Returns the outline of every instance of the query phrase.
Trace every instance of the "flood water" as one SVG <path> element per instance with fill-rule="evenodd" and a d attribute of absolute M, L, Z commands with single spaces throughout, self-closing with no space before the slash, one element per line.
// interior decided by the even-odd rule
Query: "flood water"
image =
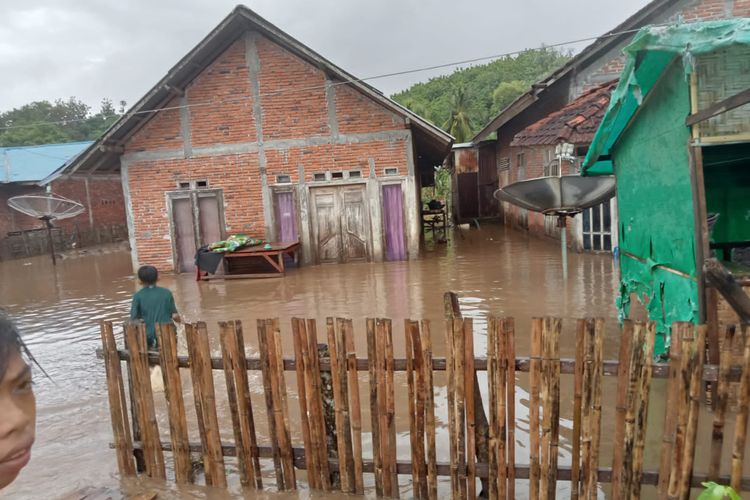
<path fill-rule="evenodd" d="M 531 317 L 549 315 L 565 319 L 561 350 L 562 356 L 573 356 L 575 317 L 601 316 L 607 320 L 605 358 L 616 358 L 618 332 L 614 302 L 617 286 L 616 267 L 610 255 L 570 255 L 570 277 L 566 284 L 561 277 L 559 242 L 532 237 L 497 225 L 455 233 L 448 244 L 429 249 L 419 261 L 316 266 L 291 269 L 284 279 L 195 282 L 192 275 L 163 275 L 161 285 L 171 289 L 185 321 L 207 321 L 213 349 L 218 353 L 217 320 L 243 320 L 248 355 L 257 355 L 257 339 L 253 326 L 258 318 L 278 317 L 281 321 L 285 356 L 293 356 L 290 322 L 291 317 L 324 318 L 333 316 L 353 318 L 358 352 L 365 356 L 364 318 L 385 317 L 393 319 L 396 356 L 403 356 L 403 319 L 432 319 L 435 356 L 443 356 L 442 293 L 449 290 L 459 293 L 463 315 L 475 319 L 475 353 L 484 356 L 486 319 L 490 314 L 515 316 L 517 356 L 529 355 L 528 334 Z M 137 482 L 120 483 L 114 453 L 109 447 L 111 431 L 103 365 L 94 352 L 100 345 L 98 320 L 122 321 L 128 316 L 130 298 L 138 286 L 132 274 L 129 252 L 119 251 L 65 259 L 54 269 L 46 257 L 0 263 L 0 304 L 17 321 L 33 354 L 50 376 L 49 380 L 35 373 L 38 413 L 37 440 L 30 465 L 4 494 L 11 498 L 48 498 L 67 491 L 92 486 L 135 491 L 145 486 Z M 516 462 L 527 463 L 527 374 L 518 374 Z M 561 463 L 569 462 L 568 441 L 571 425 L 572 377 L 564 377 L 562 386 Z M 267 443 L 261 374 L 252 372 L 250 380 L 260 443 Z M 601 465 L 609 464 L 613 409 L 605 407 L 603 421 L 603 451 Z M 164 497 L 204 497 L 209 489 L 199 487 L 180 490 L 145 484 L 162 492 Z M 663 416 L 662 383 L 656 382 L 652 402 L 651 422 L 659 425 Z M 408 457 L 408 423 L 403 416 L 399 421 L 399 456 Z M 447 417 L 444 387 L 436 387 L 437 421 L 442 425 Z M 605 398 L 614 393 L 615 381 L 610 376 L 605 384 Z M 297 399 L 288 399 L 291 419 L 298 415 Z M 405 407 L 405 390 L 397 391 L 397 409 Z M 708 419 L 702 417 L 701 434 L 707 434 L 710 427 Z M 293 443 L 302 445 L 298 430 L 292 425 Z M 660 439 L 657 431 L 646 444 L 658 447 Z M 219 419 L 228 422 L 228 409 L 219 407 Z M 222 425 L 222 436 L 231 441 L 231 427 Z M 168 424 L 160 418 L 160 430 L 167 440 Z M 363 400 L 363 422 L 366 432 L 369 416 Z M 646 467 L 653 469 L 658 458 L 647 457 Z M 437 458 L 447 460 L 447 450 L 440 448 Z M 287 384 L 293 393 L 293 374 L 287 374 Z M 227 498 L 227 494 L 213 491 L 211 498 Z M 218 395 L 223 389 L 222 381 L 216 378 Z M 411 477 L 399 477 L 405 488 Z M 367 451 L 369 442 L 367 433 L 363 435 Z M 438 442 L 447 442 L 444 435 L 438 435 Z M 270 463 L 263 466 L 272 475 Z M 255 494 L 246 498 L 266 498 Z"/>

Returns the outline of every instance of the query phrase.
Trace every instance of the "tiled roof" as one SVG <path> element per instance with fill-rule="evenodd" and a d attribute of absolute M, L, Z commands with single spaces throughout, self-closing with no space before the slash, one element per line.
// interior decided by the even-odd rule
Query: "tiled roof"
<path fill-rule="evenodd" d="M 586 145 L 591 143 L 595 133 L 607 109 L 612 91 L 618 82 L 614 80 L 589 90 L 560 110 L 529 126 L 514 136 L 511 146 L 551 145 L 561 142 L 566 142 L 578 145 Z"/>
<path fill-rule="evenodd" d="M 0 183 L 25 182 L 37 182 L 44 179 L 74 158 L 94 142 L 91 141 L 68 143 L 10 147 L 0 147 Z"/>

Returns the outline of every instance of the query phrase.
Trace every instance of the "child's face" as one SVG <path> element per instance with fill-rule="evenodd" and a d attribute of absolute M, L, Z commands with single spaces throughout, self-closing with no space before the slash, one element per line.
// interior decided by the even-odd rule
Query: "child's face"
<path fill-rule="evenodd" d="M 30 366 L 25 362 L 19 352 L 14 352 L 9 357 L 6 371 L 0 381 L 0 490 L 11 483 L 30 459 L 32 446 L 35 436 L 36 408 L 35 397 L 33 391 Z"/>

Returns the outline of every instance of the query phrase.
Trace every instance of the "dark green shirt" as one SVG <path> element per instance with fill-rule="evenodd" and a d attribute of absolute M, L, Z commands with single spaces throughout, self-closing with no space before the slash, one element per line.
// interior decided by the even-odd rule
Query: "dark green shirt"
<path fill-rule="evenodd" d="M 145 323 L 147 334 L 149 347 L 156 347 L 156 339 L 155 324 L 172 324 L 172 314 L 177 312 L 173 296 L 170 290 L 165 288 L 154 285 L 148 285 L 143 288 L 134 294 L 132 302 L 130 315 L 131 319 L 142 319 Z"/>

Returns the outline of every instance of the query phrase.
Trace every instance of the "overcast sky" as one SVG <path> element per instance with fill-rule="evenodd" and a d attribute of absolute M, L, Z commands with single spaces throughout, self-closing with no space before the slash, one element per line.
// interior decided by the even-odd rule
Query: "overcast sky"
<path fill-rule="evenodd" d="M 248 0 L 246 5 L 275 25 L 356 76 L 365 77 L 503 53 L 593 36 L 607 32 L 646 4 L 648 0 L 496 0 L 492 1 L 406 0 Z M 236 0 L 0 0 L 0 112 L 37 100 L 77 97 L 96 108 L 103 97 L 134 103 L 232 10 Z M 369 82 L 389 95 L 412 84 L 454 70 L 448 69 L 373 80 Z M 570 47 L 578 51 L 585 43 Z"/>

